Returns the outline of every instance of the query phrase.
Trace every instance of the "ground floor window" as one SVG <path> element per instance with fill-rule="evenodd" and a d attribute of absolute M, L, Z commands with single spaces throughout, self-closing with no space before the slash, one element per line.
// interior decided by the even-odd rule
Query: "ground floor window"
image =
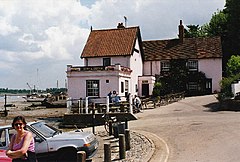
<path fill-rule="evenodd" d="M 86 83 L 86 92 L 87 90 L 86 94 L 87 92 L 86 96 L 90 96 L 99 97 L 99 80 L 87 80 Z"/>
<path fill-rule="evenodd" d="M 121 93 L 124 93 L 124 82 L 121 82 Z"/>
<path fill-rule="evenodd" d="M 189 82 L 188 85 L 188 90 L 191 91 L 197 91 L 198 90 L 198 86 L 197 82 Z"/>
<path fill-rule="evenodd" d="M 129 90 L 129 84 L 128 80 L 125 80 L 125 92 L 127 92 L 128 94 Z"/>

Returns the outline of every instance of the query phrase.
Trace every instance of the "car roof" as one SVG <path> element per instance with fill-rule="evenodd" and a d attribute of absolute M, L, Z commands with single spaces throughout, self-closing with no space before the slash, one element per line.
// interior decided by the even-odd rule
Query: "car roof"
<path fill-rule="evenodd" d="M 2 125 L 4 126 L 0 126 L 0 129 L 4 129 L 12 127 L 12 125 Z M 28 122 L 27 124 L 28 126 L 33 124 L 43 122 L 41 121 L 34 121 L 32 122 Z"/>

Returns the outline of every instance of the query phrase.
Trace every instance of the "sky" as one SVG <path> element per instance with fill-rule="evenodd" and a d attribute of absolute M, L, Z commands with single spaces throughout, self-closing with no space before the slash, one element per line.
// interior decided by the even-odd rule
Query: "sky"
<path fill-rule="evenodd" d="M 83 65 L 83 61 L 79 58 L 89 35 L 91 26 L 94 30 L 116 28 L 119 21 L 125 24 L 124 17 L 127 17 L 127 27 L 140 26 L 141 35 L 143 40 L 157 40 L 177 38 L 179 21 L 183 19 L 183 25 L 202 25 L 208 23 L 214 13 L 224 8 L 225 0 L 0 0 L 0 88 L 19 89 L 29 89 L 27 83 L 33 88 L 41 89 L 62 87 L 66 87 L 66 71 L 67 65 Z"/>

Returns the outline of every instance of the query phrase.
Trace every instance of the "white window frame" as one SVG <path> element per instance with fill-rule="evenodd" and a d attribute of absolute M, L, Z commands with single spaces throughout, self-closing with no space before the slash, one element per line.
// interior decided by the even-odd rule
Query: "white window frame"
<path fill-rule="evenodd" d="M 100 90 L 99 86 L 100 82 L 99 80 L 86 80 L 86 96 L 91 97 L 99 97 Z"/>
<path fill-rule="evenodd" d="M 188 60 L 188 65 L 187 63 L 188 67 L 188 70 L 191 71 L 198 71 L 198 60 Z"/>
<path fill-rule="evenodd" d="M 170 71 L 170 62 L 168 61 L 161 61 L 161 71 L 165 72 Z"/>

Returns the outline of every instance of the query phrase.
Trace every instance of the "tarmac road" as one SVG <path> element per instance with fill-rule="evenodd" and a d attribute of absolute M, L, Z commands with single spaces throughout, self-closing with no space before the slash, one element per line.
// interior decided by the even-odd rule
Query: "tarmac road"
<path fill-rule="evenodd" d="M 217 107 L 217 101 L 214 95 L 208 95 L 206 96 L 190 97 L 169 105 L 160 107 L 153 109 L 144 110 L 144 112 L 136 114 L 139 120 L 129 122 L 130 129 L 138 131 L 143 131 L 145 135 L 148 135 L 154 142 L 156 146 L 155 152 L 150 162 L 158 162 L 162 161 L 175 162 L 238 162 L 240 158 L 239 149 L 240 151 L 240 112 L 226 111 L 221 111 L 215 112 L 210 110 Z"/>

